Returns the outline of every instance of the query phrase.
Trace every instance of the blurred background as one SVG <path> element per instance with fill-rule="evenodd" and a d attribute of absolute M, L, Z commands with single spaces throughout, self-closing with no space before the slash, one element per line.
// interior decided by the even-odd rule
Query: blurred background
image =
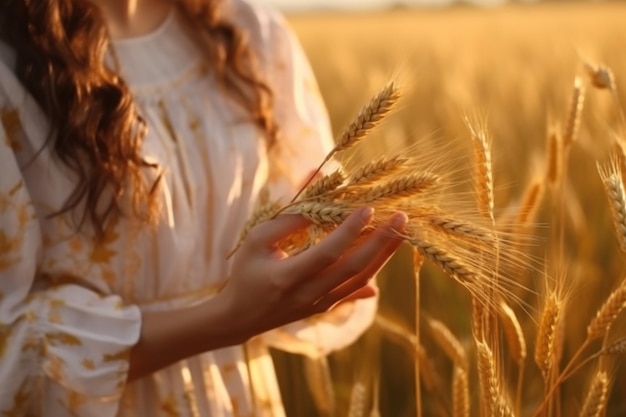
<path fill-rule="evenodd" d="M 497 216 L 503 217 L 518 210 L 532 182 L 542 182 L 548 158 L 546 150 L 550 129 L 563 128 L 571 117 L 571 97 L 575 79 L 579 76 L 585 89 L 578 130 L 558 190 L 546 183 L 527 232 L 538 238 L 526 253 L 541 261 L 540 271 L 519 270 L 519 280 L 530 290 L 520 295 L 527 306 L 514 306 L 528 346 L 519 415 L 531 415 L 542 397 L 543 381 L 533 359 L 537 327 L 546 289 L 559 283 L 567 289 L 559 339 L 561 368 L 585 339 L 587 326 L 595 311 L 624 277 L 624 256 L 615 237 L 607 199 L 595 164 L 608 162 L 610 149 L 625 136 L 621 104 L 626 100 L 622 79 L 626 79 L 626 4 L 619 2 L 453 0 L 256 0 L 278 7 L 285 13 L 310 58 L 337 135 L 371 96 L 389 80 L 396 76 L 406 92 L 399 110 L 367 141 L 369 148 L 357 156 L 365 160 L 395 147 L 419 143 L 421 147 L 456 142 L 461 149 L 470 142 L 465 116 L 484 118 L 492 143 Z M 407 340 L 376 325 L 354 346 L 331 356 L 327 362 L 316 363 L 276 352 L 282 388 L 290 416 L 353 416 L 412 417 L 417 415 L 414 373 L 417 354 L 408 343 L 417 315 L 421 322 L 431 317 L 446 323 L 472 358 L 474 351 L 471 329 L 471 303 L 466 291 L 427 262 L 421 272 L 419 316 L 415 313 L 415 285 L 410 248 L 404 248 L 380 274 L 381 316 L 399 327 Z M 423 346 L 422 369 L 428 366 L 433 375 L 422 375 L 422 415 L 452 415 L 451 365 L 422 322 L 420 338 Z M 549 415 L 578 416 L 598 363 L 592 361 L 565 384 L 558 397 L 560 405 Z M 611 387 L 606 416 L 626 416 L 626 375 L 619 358 L 611 366 Z M 615 76 L 614 90 L 594 88 L 583 64 L 607 66 Z M 502 386 L 514 393 L 520 369 L 505 354 L 500 362 Z M 473 367 L 470 373 L 471 415 L 480 415 L 477 373 Z M 610 331 L 610 340 L 626 336 L 621 317 Z M 472 162 L 470 151 L 464 160 L 470 177 Z M 557 224 L 563 231 L 564 239 L 554 239 Z M 599 350 L 599 345 L 591 344 L 587 356 Z M 360 401 L 364 404 L 360 411 L 353 403 Z M 554 210 L 558 200 L 564 210 Z"/>

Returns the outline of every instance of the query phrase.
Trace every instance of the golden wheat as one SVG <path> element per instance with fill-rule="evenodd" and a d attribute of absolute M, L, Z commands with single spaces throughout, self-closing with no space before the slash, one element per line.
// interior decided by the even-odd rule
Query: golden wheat
<path fill-rule="evenodd" d="M 499 391 L 495 359 L 492 351 L 486 343 L 477 340 L 476 344 L 477 352 L 477 364 L 479 375 L 480 391 L 480 397 L 481 403 L 484 408 L 484 414 L 491 417 L 496 412 L 500 396 Z"/>
<path fill-rule="evenodd" d="M 342 185 L 346 178 L 342 170 L 338 169 L 331 173 L 322 177 L 311 185 L 306 188 L 303 193 L 301 199 L 304 200 L 311 200 L 330 192 Z"/>
<path fill-rule="evenodd" d="M 512 359 L 516 361 L 519 364 L 523 363 L 527 355 L 527 349 L 525 337 L 520 323 L 513 309 L 503 300 L 499 303 L 499 307 L 498 311 L 500 319 L 503 325 L 503 329 Z"/>
<path fill-rule="evenodd" d="M 597 312 L 595 316 L 590 323 L 587 329 L 588 338 L 592 340 L 604 336 L 620 313 L 626 306 L 626 280 L 624 280 L 620 286 L 612 292 Z"/>
<path fill-rule="evenodd" d="M 609 383 L 609 379 L 605 371 L 599 371 L 593 376 L 592 383 L 580 413 L 580 417 L 599 417 L 603 416 L 608 394 Z"/>
<path fill-rule="evenodd" d="M 399 155 L 392 157 L 382 157 L 372 162 L 367 163 L 355 170 L 351 175 L 349 179 L 349 184 L 362 186 L 374 183 L 383 178 L 395 173 L 400 170 L 409 162 L 408 158 Z"/>
<path fill-rule="evenodd" d="M 466 352 L 461 343 L 448 328 L 445 324 L 440 321 L 433 319 L 429 319 L 428 322 L 431 332 L 436 343 L 441 348 L 457 367 L 459 367 L 467 371 L 469 366 Z"/>
<path fill-rule="evenodd" d="M 607 167 L 598 166 L 598 170 L 606 191 L 608 198 L 617 239 L 622 252 L 626 253 L 626 194 L 620 171 L 618 165 L 618 160 L 615 155 Z"/>
<path fill-rule="evenodd" d="M 455 367 L 453 372 L 452 393 L 452 417 L 470 417 L 470 403 L 469 384 L 467 370 L 459 367 Z"/>
<path fill-rule="evenodd" d="M 546 300 L 540 320 L 537 336 L 535 351 L 535 361 L 542 373 L 544 380 L 547 380 L 554 364 L 554 360 L 556 341 L 556 332 L 562 312 L 562 302 L 559 298 L 556 292 L 550 292 L 547 296 Z"/>
<path fill-rule="evenodd" d="M 609 90 L 613 92 L 616 90 L 615 79 L 614 75 L 611 69 L 607 67 L 598 65 L 594 65 L 588 62 L 584 62 L 583 64 L 586 72 L 590 81 L 593 86 L 599 89 L 605 89 Z"/>
<path fill-rule="evenodd" d="M 546 155 L 547 153 L 546 178 L 549 183 L 554 185 L 558 182 L 562 175 L 563 155 L 563 142 L 559 131 L 554 127 L 548 135 Z"/>
<path fill-rule="evenodd" d="M 487 137 L 487 132 L 483 126 L 474 127 L 466 119 L 466 123 L 470 131 L 474 152 L 474 180 L 477 193 L 478 208 L 481 214 L 494 221 L 494 198 L 493 179 L 491 155 L 491 145 Z"/>
<path fill-rule="evenodd" d="M 563 143 L 565 147 L 569 147 L 575 140 L 578 133 L 584 101 L 584 82 L 577 76 L 574 81 L 574 85 L 568 111 L 563 130 Z"/>
<path fill-rule="evenodd" d="M 331 154 L 348 149 L 353 146 L 366 136 L 373 128 L 377 126 L 392 109 L 400 97 L 400 91 L 393 80 L 385 86 L 369 103 L 365 105 L 359 113 L 354 121 L 347 127 L 338 140 L 333 151 Z"/>

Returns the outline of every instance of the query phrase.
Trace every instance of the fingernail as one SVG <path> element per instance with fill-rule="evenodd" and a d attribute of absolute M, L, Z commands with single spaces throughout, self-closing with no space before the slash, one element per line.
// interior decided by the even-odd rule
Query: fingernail
<path fill-rule="evenodd" d="M 391 220 L 391 224 L 394 229 L 399 229 L 404 227 L 408 221 L 408 218 L 406 214 L 402 212 L 400 212 L 394 214 Z"/>
<path fill-rule="evenodd" d="M 371 207 L 367 207 L 361 210 L 361 215 L 364 221 L 369 222 L 371 219 L 374 213 L 374 209 Z"/>

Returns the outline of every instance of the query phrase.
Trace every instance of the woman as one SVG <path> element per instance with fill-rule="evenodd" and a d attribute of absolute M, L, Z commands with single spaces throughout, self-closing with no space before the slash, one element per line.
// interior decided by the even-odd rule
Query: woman
<path fill-rule="evenodd" d="M 367 206 L 354 212 L 339 228 L 319 244 L 292 258 L 277 250 L 274 243 L 308 224 L 300 216 L 280 216 L 253 229 L 232 260 L 225 260 L 263 188 L 274 198 L 291 196 L 332 145 L 328 121 L 310 69 L 296 41 L 278 16 L 239 0 L 45 0 L 0 0 L 0 350 L 0 414 L 10 416 L 277 416 L 284 415 L 268 350 L 272 346 L 317 357 L 352 342 L 370 323 L 375 310 L 376 290 L 368 281 L 400 244 L 390 229 L 402 230 L 407 218 L 400 212 L 358 245 L 356 239 L 373 214 Z"/>

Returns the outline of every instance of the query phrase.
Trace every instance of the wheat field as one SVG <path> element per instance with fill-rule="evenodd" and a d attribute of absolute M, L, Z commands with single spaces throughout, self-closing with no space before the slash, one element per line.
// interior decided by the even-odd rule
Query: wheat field
<path fill-rule="evenodd" d="M 294 416 L 390 417 L 439 416 L 618 416 L 626 414 L 626 369 L 623 358 L 626 319 L 619 314 L 626 304 L 626 212 L 622 177 L 624 157 L 616 148 L 626 137 L 622 103 L 626 103 L 626 55 L 622 49 L 626 42 L 626 6 L 618 3 L 554 3 L 481 9 L 468 7 L 342 14 L 323 13 L 288 16 L 311 61 L 338 137 L 368 99 L 394 78 L 405 94 L 398 107 L 348 159 L 354 164 L 365 163 L 374 157 L 407 149 L 452 170 L 457 186 L 449 190 L 450 196 L 484 195 L 485 174 L 493 179 L 493 220 L 508 245 L 494 262 L 513 265 L 515 283 L 503 299 L 492 297 L 493 305 L 483 305 L 435 262 L 425 260 L 416 286 L 414 254 L 410 245 L 405 245 L 380 274 L 380 318 L 355 346 L 316 362 L 275 352 L 287 414 Z M 603 65 L 615 76 L 614 84 L 602 85 Z M 415 369 L 421 374 L 416 386 Z"/>

